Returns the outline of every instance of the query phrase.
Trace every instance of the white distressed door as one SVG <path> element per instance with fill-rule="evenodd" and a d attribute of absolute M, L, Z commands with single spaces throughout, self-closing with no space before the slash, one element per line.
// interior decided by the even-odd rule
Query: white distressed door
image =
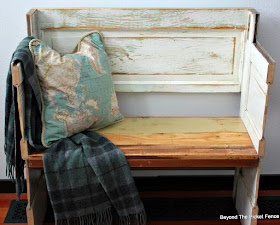
<path fill-rule="evenodd" d="M 243 102 L 241 102 L 241 118 L 242 118 L 258 154 L 262 157 L 264 156 L 264 146 L 265 148 L 264 132 L 266 119 L 267 109 L 269 90 L 269 85 L 273 82 L 275 66 L 275 62 L 268 54 L 259 43 L 250 43 L 249 46 L 250 50 L 247 65 L 248 70 L 246 71 L 248 75 L 247 82 L 243 85 L 246 85 L 245 92 L 245 97 L 243 98 Z"/>
<path fill-rule="evenodd" d="M 247 42 L 246 51 L 247 56 L 246 56 L 244 68 L 244 75 L 242 91 L 240 111 L 241 117 L 245 125 L 256 150 L 261 158 L 264 156 L 265 146 L 264 132 L 266 119 L 269 90 L 270 84 L 272 84 L 274 76 L 275 62 L 268 54 L 259 43 Z M 257 218 L 253 216 L 258 215 L 258 208 L 257 203 L 260 175 L 260 159 L 258 167 L 236 168 L 234 186 L 234 194 L 233 196 L 238 214 L 246 216 L 240 220 L 242 225 L 257 225 Z"/>

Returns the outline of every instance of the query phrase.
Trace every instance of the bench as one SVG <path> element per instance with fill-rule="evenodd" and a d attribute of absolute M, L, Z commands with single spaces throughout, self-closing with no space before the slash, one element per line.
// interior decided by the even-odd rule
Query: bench
<path fill-rule="evenodd" d="M 259 214 L 257 202 L 261 160 L 264 156 L 265 148 L 264 132 L 269 88 L 273 81 L 275 63 L 256 40 L 257 26 L 259 15 L 254 9 L 244 8 L 34 8 L 27 13 L 27 24 L 28 34 L 42 40 L 62 54 L 70 53 L 81 36 L 91 30 L 100 30 L 104 37 L 104 44 L 110 58 L 113 79 L 117 92 L 170 92 L 193 93 L 240 93 L 240 117 L 127 117 L 124 121 L 98 131 L 112 141 L 124 152 L 131 168 L 176 168 L 193 169 L 206 168 L 235 169 L 233 191 L 233 199 L 238 213 L 249 217 L 241 220 L 242 225 L 257 225 L 257 219 L 249 216 Z M 22 85 L 23 78 L 20 63 L 12 64 L 13 85 L 18 89 L 18 105 L 22 135 L 21 146 L 22 157 L 26 162 L 26 169 L 28 204 L 27 209 L 28 225 L 42 225 L 46 210 L 47 194 L 43 171 L 42 153 L 38 154 L 29 149 L 24 132 L 24 93 Z M 68 43 L 62 42 L 66 36 Z"/>

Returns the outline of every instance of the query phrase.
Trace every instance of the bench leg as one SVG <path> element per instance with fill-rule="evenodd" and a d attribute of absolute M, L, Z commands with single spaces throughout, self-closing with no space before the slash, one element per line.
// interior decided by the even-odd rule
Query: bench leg
<path fill-rule="evenodd" d="M 240 216 L 241 224 L 244 225 L 257 225 L 257 220 L 256 216 L 259 211 L 257 203 L 259 186 L 260 172 L 260 160 L 257 167 L 245 167 L 241 168 L 241 167 L 236 168 L 235 172 L 234 183 L 233 194 L 233 198 L 237 211 L 239 215 L 244 216 L 242 219 Z"/>
<path fill-rule="evenodd" d="M 28 163 L 26 160 L 26 176 L 27 188 L 28 204 L 26 210 L 28 225 L 41 225 L 43 224 L 47 208 L 47 192 L 45 178 L 43 173 L 43 169 L 39 168 L 29 168 Z"/>

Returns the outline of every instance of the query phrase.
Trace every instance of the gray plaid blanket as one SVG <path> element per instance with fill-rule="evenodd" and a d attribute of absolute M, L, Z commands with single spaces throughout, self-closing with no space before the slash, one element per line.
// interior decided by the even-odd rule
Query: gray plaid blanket
<path fill-rule="evenodd" d="M 55 214 L 55 219 L 61 224 L 134 224 L 145 224 L 146 218 L 144 208 L 133 180 L 130 170 L 123 152 L 118 149 L 113 143 L 103 136 L 96 132 L 88 131 L 74 135 L 70 138 L 62 139 L 51 146 L 45 153 L 43 158 L 48 190 L 50 198 Z M 119 215 L 115 217 L 112 215 Z"/>
<path fill-rule="evenodd" d="M 28 137 L 29 147 L 39 151 L 45 150 L 41 143 L 41 134 L 42 126 L 40 116 L 34 116 L 36 115 L 40 115 L 41 105 L 39 91 L 34 74 L 33 60 L 29 50 L 28 43 L 34 37 L 26 37 L 20 42 L 12 56 L 11 62 L 21 62 L 24 75 L 23 84 L 24 82 L 25 101 L 26 109 L 25 120 L 26 122 L 25 133 Z M 17 100 L 16 89 L 12 83 L 12 78 L 11 67 L 9 67 L 6 84 L 5 120 L 5 144 L 4 148 L 6 156 L 6 172 L 8 176 L 14 180 L 16 177 L 16 184 L 17 196 L 19 197 L 24 187 L 24 161 L 21 159 L 20 144 L 21 135 L 19 122 L 19 118 L 17 106 Z"/>
<path fill-rule="evenodd" d="M 124 224 L 141 225 L 146 224 L 146 217 L 145 210 L 137 190 L 124 154 L 113 143 L 103 136 L 96 132 L 92 131 L 85 131 L 69 138 L 65 138 L 56 142 L 47 150 L 43 157 L 44 169 L 48 191 L 55 215 L 56 224 L 81 225 L 88 225 L 93 224 L 98 225 L 114 224 L 126 225 Z M 42 127 L 40 118 L 41 106 L 41 102 L 39 96 L 39 92 L 34 73 L 32 58 L 28 49 L 28 43 L 34 37 L 28 37 L 22 41 L 13 56 L 12 61 L 21 61 L 23 65 L 24 79 L 26 126 L 26 133 L 30 147 L 38 151 L 42 151 L 41 137 Z M 19 141 L 21 137 L 19 128 L 16 98 L 16 93 L 12 85 L 11 72 L 9 69 L 7 81 L 5 137 L 5 148 L 8 176 L 13 177 L 16 170 L 16 177 L 18 181 L 19 193 L 23 183 L 23 172 L 24 164 L 20 156 Z"/>

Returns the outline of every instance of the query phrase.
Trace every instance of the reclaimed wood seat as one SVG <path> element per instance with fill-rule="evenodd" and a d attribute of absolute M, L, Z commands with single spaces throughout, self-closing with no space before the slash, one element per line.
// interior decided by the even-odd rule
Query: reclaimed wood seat
<path fill-rule="evenodd" d="M 170 117 L 142 118 L 127 118 L 123 121 L 98 131 L 114 143 L 124 152 L 131 167 L 222 167 L 249 167 L 256 166 L 259 158 L 248 133 L 242 121 L 239 117 L 188 117 L 174 118 Z M 34 154 L 28 156 L 29 167 L 43 167 L 42 157 L 44 153 Z"/>
<path fill-rule="evenodd" d="M 40 39 L 63 55 L 72 52 L 81 37 L 89 31 L 98 30 L 102 33 L 104 45 L 110 60 L 112 75 L 116 92 L 133 93 L 137 92 L 200 93 L 203 100 L 203 95 L 211 92 L 221 96 L 225 93 L 240 93 L 239 117 L 190 117 L 172 118 L 168 117 L 150 118 L 126 118 L 124 121 L 98 131 L 115 143 L 125 154 L 131 167 L 138 168 L 172 168 L 197 169 L 202 167 L 212 169 L 235 169 L 233 199 L 238 213 L 244 216 L 241 220 L 242 225 L 257 225 L 258 207 L 257 203 L 261 161 L 265 152 L 265 140 L 264 135 L 269 89 L 274 77 L 275 62 L 257 41 L 257 24 L 260 16 L 254 9 L 248 8 L 34 8 L 27 15 L 28 34 Z M 47 201 L 47 193 L 44 175 L 42 158 L 43 154 L 34 154 L 29 148 L 26 137 L 24 115 L 25 111 L 24 98 L 23 76 L 20 63 L 12 63 L 13 85 L 17 88 L 18 106 L 22 136 L 21 145 L 22 158 L 26 161 L 26 175 L 28 199 L 27 215 L 28 225 L 42 225 L 46 213 Z M 204 115 L 214 113 L 205 111 Z"/>

